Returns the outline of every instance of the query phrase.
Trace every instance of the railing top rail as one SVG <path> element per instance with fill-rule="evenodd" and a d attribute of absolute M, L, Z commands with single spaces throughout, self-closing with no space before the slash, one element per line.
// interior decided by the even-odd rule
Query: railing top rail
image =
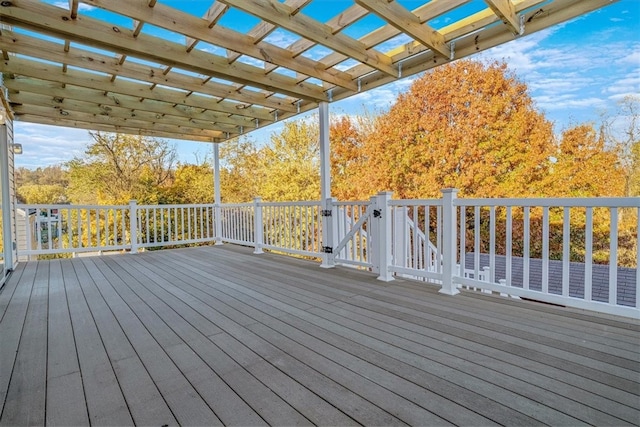
<path fill-rule="evenodd" d="M 616 207 L 621 208 L 623 207 L 640 208 L 640 197 L 635 197 L 625 198 L 617 197 L 615 198 L 525 198 L 521 199 L 501 198 L 488 198 L 466 199 L 459 198 L 454 200 L 454 205 L 459 206 L 481 206 L 496 207 L 501 206 L 524 207 Z"/>
<path fill-rule="evenodd" d="M 276 207 L 297 206 L 320 206 L 322 202 L 318 201 L 295 201 L 293 202 L 260 202 L 258 206 L 269 207 Z"/>
<path fill-rule="evenodd" d="M 222 208 L 237 208 L 248 207 L 252 207 L 255 205 L 252 203 L 232 203 L 226 204 L 228 203 L 223 203 L 219 205 Z M 216 206 L 215 203 L 214 206 Z"/>
<path fill-rule="evenodd" d="M 165 204 L 143 205 L 137 205 L 137 209 L 157 209 L 164 208 L 162 209 L 173 208 L 198 208 L 213 207 L 216 205 L 213 203 L 209 203 L 207 204 Z"/>
<path fill-rule="evenodd" d="M 73 210 L 82 209 L 128 209 L 130 205 L 86 205 L 64 204 L 16 204 L 16 208 L 21 209 L 50 209 L 67 210 L 69 209 Z"/>
<path fill-rule="evenodd" d="M 392 206 L 426 206 L 424 205 L 431 206 L 443 206 L 443 199 L 401 199 L 395 200 L 393 199 L 388 203 Z"/>
<path fill-rule="evenodd" d="M 337 201 L 333 203 L 336 206 L 367 206 L 372 202 L 368 201 Z"/>

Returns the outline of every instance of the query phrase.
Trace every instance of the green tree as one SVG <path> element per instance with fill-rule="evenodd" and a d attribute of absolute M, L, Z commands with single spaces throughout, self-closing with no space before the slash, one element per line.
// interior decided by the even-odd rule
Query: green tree
<path fill-rule="evenodd" d="M 213 203 L 214 196 L 213 173 L 212 166 L 205 162 L 197 165 L 191 164 L 178 164 L 174 174 L 173 181 L 170 187 L 166 190 L 165 199 L 165 203 L 186 204 L 198 204 Z"/>
<path fill-rule="evenodd" d="M 28 184 L 20 186 L 17 190 L 17 196 L 20 201 L 27 204 L 55 204 L 66 203 L 67 201 L 65 193 L 65 189 L 62 185 L 56 184 L 51 185 L 39 184 Z"/>
<path fill-rule="evenodd" d="M 280 133 L 271 135 L 271 142 L 261 149 L 262 156 L 260 156 L 262 172 L 259 176 L 264 177 L 260 185 L 260 194 L 265 200 L 274 201 L 319 200 L 320 196 L 319 161 L 319 139 L 318 126 L 312 121 L 288 121 Z"/>
<path fill-rule="evenodd" d="M 160 189 L 170 183 L 176 156 L 175 149 L 165 141 L 143 136 L 89 132 L 94 141 L 86 149 L 84 158 L 75 158 L 68 163 L 70 184 L 69 189 L 69 198 L 76 203 L 113 203 L 124 204 L 135 198 L 141 203 L 156 203 L 162 201 L 162 193 Z"/>
<path fill-rule="evenodd" d="M 221 196 L 222 202 L 229 203 L 242 203 L 251 201 L 255 197 L 260 196 L 260 185 L 265 180 L 262 158 L 262 153 L 258 149 L 255 142 L 251 138 L 240 137 L 220 145 L 221 169 L 220 174 Z"/>

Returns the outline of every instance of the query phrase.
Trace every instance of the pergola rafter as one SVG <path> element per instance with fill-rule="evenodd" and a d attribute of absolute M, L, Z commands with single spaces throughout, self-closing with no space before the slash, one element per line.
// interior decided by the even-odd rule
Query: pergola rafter
<path fill-rule="evenodd" d="M 160 0 L 69 0 L 68 9 L 37 0 L 13 0 L 0 3 L 0 45 L 8 114 L 20 121 L 201 141 L 220 142 L 318 107 L 320 103 L 337 101 L 509 41 L 610 4 L 611 0 L 426 0 L 410 11 L 401 0 L 350 0 L 329 19 L 318 19 L 317 11 L 323 0 L 213 0 L 201 17 Z M 359 24 L 374 16 L 384 24 L 362 36 L 352 37 Z M 250 15 L 258 20 L 250 29 L 237 27 L 225 16 L 233 12 L 235 16 Z M 288 35 L 284 42 L 275 36 L 281 29 Z"/>

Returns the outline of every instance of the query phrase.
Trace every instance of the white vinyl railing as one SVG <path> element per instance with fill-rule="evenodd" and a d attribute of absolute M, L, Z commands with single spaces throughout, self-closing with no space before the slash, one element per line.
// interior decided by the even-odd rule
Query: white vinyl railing
<path fill-rule="evenodd" d="M 261 235 L 257 242 L 257 249 L 268 249 L 291 254 L 318 257 L 322 251 L 322 244 L 321 239 L 322 227 L 321 204 L 315 201 L 305 202 L 262 202 L 256 198 L 255 205 L 260 212 Z"/>
<path fill-rule="evenodd" d="M 47 255 L 63 253 L 99 252 L 123 250 L 137 251 L 138 248 L 167 246 L 215 241 L 213 205 L 153 205 L 143 206 L 132 202 L 128 205 L 109 206 L 103 205 L 17 205 L 18 210 L 21 214 L 17 216 L 19 233 L 21 237 L 18 248 L 21 255 Z"/>
<path fill-rule="evenodd" d="M 137 218 L 137 247 L 152 247 L 211 242 L 215 240 L 214 204 L 196 204 L 194 205 L 142 205 L 134 206 Z"/>
<path fill-rule="evenodd" d="M 397 276 L 436 283 L 443 293 L 454 295 L 462 288 L 479 290 L 603 312 L 640 318 L 640 254 L 638 250 L 640 230 L 640 198 L 552 199 L 457 199 L 455 190 L 443 190 L 443 198 L 430 200 L 393 200 L 390 193 L 381 193 L 365 202 L 339 202 L 333 199 L 322 202 L 263 202 L 258 197 L 250 204 L 138 205 L 134 202 L 121 206 L 18 205 L 18 253 L 23 256 L 127 250 L 136 253 L 139 248 L 225 242 L 251 246 L 260 254 L 265 249 L 290 254 L 322 258 L 323 266 L 344 265 L 366 269 L 378 274 L 380 280 L 388 281 Z"/>
<path fill-rule="evenodd" d="M 640 198 L 565 198 L 561 199 L 454 199 L 454 205 L 458 207 L 459 222 L 458 245 L 460 270 L 473 271 L 472 277 L 454 277 L 456 283 L 552 303 L 618 314 L 640 307 L 640 271 L 637 267 L 640 263 L 638 248 Z M 619 265 L 621 250 L 627 259 L 634 257 L 636 268 L 626 268 Z M 624 236 L 625 248 L 619 245 L 619 236 Z M 483 269 L 490 275 L 483 280 Z"/>
<path fill-rule="evenodd" d="M 255 253 L 262 253 L 263 249 L 267 249 L 290 254 L 318 257 L 321 252 L 321 207 L 319 202 L 262 202 L 260 198 L 256 198 L 253 203 L 233 204 L 224 204 L 220 206 L 221 226 L 221 241 L 255 247 Z"/>
<path fill-rule="evenodd" d="M 25 236 L 19 248 L 20 255 L 39 255 L 96 251 L 103 251 L 122 250 L 130 247 L 130 206 L 33 205 L 16 205 L 20 214 L 16 215 L 18 235 Z"/>
<path fill-rule="evenodd" d="M 220 207 L 221 227 L 221 237 L 222 241 L 232 243 L 244 245 L 254 245 L 255 239 L 254 231 L 255 229 L 255 213 L 254 204 L 250 203 L 244 203 L 242 204 L 225 204 Z"/>

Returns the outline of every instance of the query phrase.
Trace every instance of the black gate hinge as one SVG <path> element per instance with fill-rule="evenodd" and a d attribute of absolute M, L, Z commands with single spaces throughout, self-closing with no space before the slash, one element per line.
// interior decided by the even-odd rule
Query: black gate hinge
<path fill-rule="evenodd" d="M 326 217 L 330 217 L 332 216 L 332 212 L 329 208 L 328 210 L 321 210 L 321 216 Z"/>
<path fill-rule="evenodd" d="M 332 254 L 333 252 L 333 248 L 329 246 L 323 246 L 322 248 L 322 252 L 325 253 Z"/>

